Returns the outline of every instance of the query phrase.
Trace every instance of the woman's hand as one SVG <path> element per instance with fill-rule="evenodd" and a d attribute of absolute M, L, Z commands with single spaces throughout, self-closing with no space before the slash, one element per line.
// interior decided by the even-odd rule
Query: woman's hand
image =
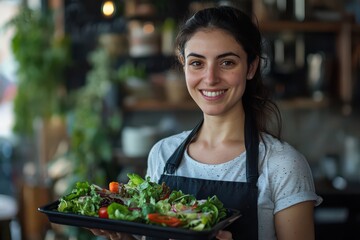
<path fill-rule="evenodd" d="M 219 240 L 232 240 L 232 233 L 228 231 L 222 231 L 220 230 L 217 235 L 216 238 Z"/>
<path fill-rule="evenodd" d="M 111 240 L 134 240 L 135 238 L 128 234 L 115 232 L 103 230 L 101 229 L 88 229 L 96 236 L 100 236 L 105 237 Z"/>

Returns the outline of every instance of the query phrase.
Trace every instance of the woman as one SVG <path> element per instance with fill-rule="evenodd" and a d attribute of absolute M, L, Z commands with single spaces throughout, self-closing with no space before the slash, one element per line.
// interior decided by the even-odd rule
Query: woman
<path fill-rule="evenodd" d="M 152 149 L 149 155 L 147 175 L 154 181 L 164 182 L 173 189 L 181 189 L 183 192 L 193 194 L 200 199 L 216 194 L 227 208 L 236 208 L 242 212 L 242 217 L 228 228 L 218 233 L 217 239 L 292 239 L 314 239 L 313 209 L 322 199 L 316 195 L 310 168 L 304 157 L 288 144 L 280 140 L 280 115 L 277 107 L 268 97 L 261 79 L 260 69 L 261 47 L 261 34 L 249 17 L 239 10 L 229 7 L 218 7 L 201 10 L 188 20 L 180 30 L 177 39 L 178 58 L 184 70 L 188 91 L 203 113 L 203 119 L 192 131 L 188 131 L 160 140 Z M 274 118 L 277 125 L 277 135 L 270 131 Z"/>

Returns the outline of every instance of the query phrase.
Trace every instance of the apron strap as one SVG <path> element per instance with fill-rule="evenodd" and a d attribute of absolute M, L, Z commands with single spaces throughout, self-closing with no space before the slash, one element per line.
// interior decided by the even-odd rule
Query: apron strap
<path fill-rule="evenodd" d="M 164 168 L 164 173 L 170 174 L 174 174 L 180 163 L 187 146 L 195 135 L 196 135 L 203 123 L 203 119 L 202 119 L 191 132 L 188 136 L 174 152 L 166 163 L 165 167 Z"/>
<path fill-rule="evenodd" d="M 259 144 L 259 136 L 258 131 L 252 120 L 251 114 L 247 113 L 249 114 L 245 114 L 245 137 L 246 159 L 246 170 L 247 182 L 248 182 L 255 185 L 256 186 L 258 178 L 258 166 Z"/>

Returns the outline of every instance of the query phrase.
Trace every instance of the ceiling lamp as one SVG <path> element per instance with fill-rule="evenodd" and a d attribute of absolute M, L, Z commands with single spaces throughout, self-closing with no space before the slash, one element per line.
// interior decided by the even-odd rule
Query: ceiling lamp
<path fill-rule="evenodd" d="M 116 11 L 115 10 L 115 5 L 113 1 L 105 1 L 102 6 L 102 14 L 106 17 L 112 17 L 114 16 Z"/>

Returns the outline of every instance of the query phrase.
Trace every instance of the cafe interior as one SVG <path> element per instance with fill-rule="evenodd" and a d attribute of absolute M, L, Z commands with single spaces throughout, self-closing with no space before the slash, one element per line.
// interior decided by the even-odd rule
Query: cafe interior
<path fill-rule="evenodd" d="M 104 187 L 111 181 L 128 182 L 127 173 L 136 173 L 145 177 L 148 154 L 152 146 L 161 138 L 193 128 L 202 115 L 200 110 L 188 95 L 183 74 L 176 64 L 174 44 L 178 26 L 186 17 L 200 9 L 220 5 L 235 6 L 254 16 L 263 37 L 262 71 L 264 82 L 271 90 L 282 115 L 283 125 L 282 138 L 302 153 L 311 167 L 317 193 L 324 199 L 314 210 L 316 239 L 323 240 L 359 239 L 360 229 L 360 0 L 104 0 L 0 0 L 0 240 L 49 240 L 102 239 L 91 234 L 86 229 L 54 223 L 38 209 L 68 193 L 77 181 L 85 180 Z"/>

